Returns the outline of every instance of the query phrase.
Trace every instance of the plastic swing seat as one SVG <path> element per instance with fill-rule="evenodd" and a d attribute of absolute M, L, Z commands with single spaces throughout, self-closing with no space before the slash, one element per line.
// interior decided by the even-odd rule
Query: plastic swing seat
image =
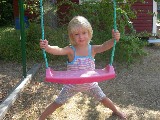
<path fill-rule="evenodd" d="M 109 80 L 115 78 L 116 75 L 114 70 L 113 66 L 107 65 L 106 68 L 102 69 L 97 69 L 89 71 L 87 70 L 70 71 L 55 71 L 50 68 L 47 68 L 46 71 L 46 76 L 45 81 L 50 82 L 58 83 L 63 84 L 80 84 L 94 82 L 98 82 L 106 80 Z"/>
<path fill-rule="evenodd" d="M 114 41 L 114 45 L 112 51 L 111 60 L 109 65 L 108 65 L 103 69 L 88 70 L 69 71 L 55 71 L 48 67 L 48 64 L 46 56 L 45 50 L 43 50 L 43 55 L 45 60 L 46 66 L 46 76 L 45 81 L 50 82 L 64 84 L 81 84 L 85 83 L 98 82 L 108 80 L 115 78 L 116 75 L 114 69 L 112 65 L 113 61 L 114 54 L 115 50 L 116 41 Z M 43 7 L 42 0 L 40 0 L 41 18 L 41 24 L 42 36 L 42 40 L 44 40 L 44 31 L 43 14 Z M 116 0 L 113 0 L 114 12 L 114 28 L 115 32 L 117 30 L 116 23 Z"/>

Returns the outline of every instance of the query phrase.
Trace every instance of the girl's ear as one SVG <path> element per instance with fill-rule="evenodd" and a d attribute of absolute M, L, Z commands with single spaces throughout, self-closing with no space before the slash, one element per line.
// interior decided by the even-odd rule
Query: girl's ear
<path fill-rule="evenodd" d="M 69 36 L 70 39 L 73 40 L 73 34 L 70 33 Z"/>
<path fill-rule="evenodd" d="M 73 36 L 74 35 L 70 33 L 69 36 L 70 42 L 73 46 L 74 45 Z"/>
<path fill-rule="evenodd" d="M 92 38 L 92 31 L 89 31 L 88 29 L 88 35 L 91 40 Z"/>

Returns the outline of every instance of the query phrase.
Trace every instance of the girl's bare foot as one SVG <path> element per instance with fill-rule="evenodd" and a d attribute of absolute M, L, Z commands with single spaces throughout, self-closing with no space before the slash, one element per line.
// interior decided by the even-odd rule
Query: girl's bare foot
<path fill-rule="evenodd" d="M 124 113 L 117 111 L 118 112 L 113 112 L 112 115 L 116 115 L 120 117 L 122 119 L 127 119 L 127 117 Z"/>

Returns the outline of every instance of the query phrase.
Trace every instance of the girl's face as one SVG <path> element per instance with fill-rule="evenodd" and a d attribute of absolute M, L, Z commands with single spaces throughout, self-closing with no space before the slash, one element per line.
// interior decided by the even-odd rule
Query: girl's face
<path fill-rule="evenodd" d="M 89 34 L 87 29 L 78 28 L 73 34 L 72 32 L 72 36 L 77 46 L 78 45 L 88 45 L 89 41 Z"/>

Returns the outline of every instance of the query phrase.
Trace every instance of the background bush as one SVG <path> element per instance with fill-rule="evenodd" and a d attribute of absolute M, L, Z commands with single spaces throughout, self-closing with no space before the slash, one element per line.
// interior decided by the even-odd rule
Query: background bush
<path fill-rule="evenodd" d="M 71 5 L 71 8 L 68 16 L 66 16 L 69 21 L 73 16 L 78 15 L 82 15 L 86 17 L 91 23 L 94 31 L 93 34 L 93 38 L 91 44 L 101 44 L 105 41 L 111 39 L 111 31 L 113 28 L 113 5 L 106 0 L 101 1 L 103 2 L 86 2 L 80 5 L 75 4 L 70 2 L 71 1 L 64 1 L 68 3 L 67 4 Z M 118 30 L 119 30 L 121 34 L 121 38 L 119 43 L 117 43 L 115 55 L 115 61 L 120 62 L 125 62 L 130 63 L 137 59 L 140 56 L 146 55 L 142 48 L 147 44 L 134 34 L 133 26 L 132 25 L 128 23 L 129 18 L 134 17 L 135 17 L 133 12 L 130 9 L 129 5 L 118 4 L 117 7 L 117 22 Z M 0 44 L 0 48 L 2 49 L 0 52 L 0 59 L 20 61 L 21 59 L 21 43 L 19 39 L 19 31 L 14 29 L 10 28 L 10 30 L 0 30 L 1 32 L 0 36 L 3 40 Z M 26 44 L 27 60 L 36 61 L 42 61 L 43 59 L 42 50 L 40 50 L 39 45 L 39 40 L 41 37 L 41 32 L 40 23 L 38 22 L 34 22 L 32 21 L 28 29 L 26 29 Z M 67 32 L 67 23 L 56 28 L 47 24 L 45 24 L 45 38 L 49 40 L 49 44 L 58 46 L 63 47 L 70 44 L 69 43 Z M 109 61 L 110 58 L 111 50 L 104 53 L 100 54 L 96 56 L 97 61 L 102 60 L 106 61 L 106 57 Z M 57 60 L 60 61 L 65 61 L 67 60 L 63 58 L 65 57 L 60 57 L 47 54 L 47 58 L 51 61 Z M 55 5 L 47 12 L 47 9 L 45 9 L 45 15 L 46 17 L 48 12 L 53 12 L 55 15 L 60 5 L 65 3 L 63 2 L 61 3 L 60 3 L 55 6 Z M 126 33 L 125 28 L 128 27 L 131 31 L 131 33 Z M 38 21 L 40 21 L 39 18 Z"/>
<path fill-rule="evenodd" d="M 0 39 L 1 37 L 0 42 L 0 59 L 4 60 L 8 60 L 19 61 L 21 60 L 21 47 L 20 36 L 20 32 L 15 30 L 13 27 L 1 27 L 0 30 Z"/>
<path fill-rule="evenodd" d="M 0 26 L 4 26 L 9 25 L 13 23 L 13 6 L 12 5 L 13 1 L 11 0 L 1 0 L 0 3 Z"/>
<path fill-rule="evenodd" d="M 144 41 L 136 34 L 134 29 L 131 23 L 129 23 L 130 19 L 128 18 L 134 18 L 136 17 L 134 11 L 131 10 L 131 3 L 129 4 L 122 4 L 122 0 L 121 3 L 117 4 L 117 15 L 116 13 L 117 21 L 117 27 L 121 34 L 121 38 L 119 43 L 117 43 L 115 55 L 115 60 L 118 62 L 125 62 L 130 63 L 136 60 L 137 58 L 147 54 L 143 51 L 143 47 L 147 45 L 148 44 Z M 94 31 L 93 34 L 92 44 L 101 44 L 107 40 L 111 39 L 111 31 L 114 27 L 113 18 L 113 5 L 110 1 L 106 0 L 101 1 L 103 2 L 84 2 L 83 4 L 79 5 L 68 2 L 72 9 L 69 11 L 70 15 L 65 17 L 69 17 L 67 18 L 70 19 L 74 16 L 79 15 L 85 16 L 91 23 Z M 111 50 L 97 56 L 97 59 L 106 60 L 106 58 L 110 59 Z M 134 1 L 129 1 L 134 3 L 136 1 L 132 0 Z"/>

